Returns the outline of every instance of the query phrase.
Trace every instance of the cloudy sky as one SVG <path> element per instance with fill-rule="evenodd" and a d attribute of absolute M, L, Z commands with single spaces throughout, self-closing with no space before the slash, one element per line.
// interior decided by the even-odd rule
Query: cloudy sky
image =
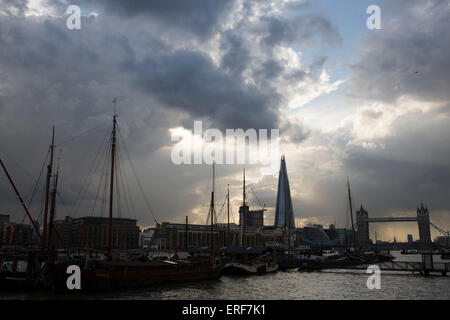
<path fill-rule="evenodd" d="M 106 215 L 105 207 L 99 200 L 104 193 L 107 151 L 107 135 L 111 127 L 114 96 L 118 99 L 117 109 L 121 144 L 119 148 L 124 183 L 118 185 L 120 190 L 127 190 L 128 198 L 123 194 L 119 214 L 123 217 L 137 217 L 140 226 L 151 226 L 155 222 L 138 187 L 140 183 L 158 221 L 183 222 L 187 214 L 192 222 L 204 223 L 207 216 L 212 173 L 211 165 L 175 165 L 171 160 L 171 133 L 192 131 L 195 119 L 203 121 L 204 128 L 231 129 L 280 129 L 280 150 L 286 157 L 297 224 L 336 222 L 338 227 L 349 226 L 345 179 L 350 178 L 355 207 L 364 204 L 372 217 L 413 215 L 421 200 L 430 207 L 432 222 L 446 229 L 450 229 L 450 6 L 447 0 L 340 0 L 231 0 L 227 1 L 185 0 L 146 1 L 130 0 L 0 0 L 0 153 L 25 199 L 30 200 L 48 151 L 52 124 L 56 126 L 57 161 L 60 171 L 57 218 L 67 216 Z M 250 206 L 266 205 L 265 225 L 273 224 L 278 175 L 261 175 L 260 165 L 246 165 Z M 234 221 L 241 198 L 243 165 L 216 165 L 216 207 L 222 220 L 226 186 L 230 185 Z M 25 215 L 3 173 L 0 177 L 0 213 L 10 213 L 14 221 L 21 222 Z M 372 239 L 376 229 L 379 240 L 406 239 L 407 232 L 417 236 L 417 225 L 389 225 L 371 227 Z M 81 30 L 68 30 L 66 9 L 73 3 L 81 8 Z M 373 4 L 381 7 L 381 30 L 369 30 L 366 25 L 368 6 Z M 33 215 L 36 219 L 42 210 L 44 184 L 41 176 L 31 206 Z"/>

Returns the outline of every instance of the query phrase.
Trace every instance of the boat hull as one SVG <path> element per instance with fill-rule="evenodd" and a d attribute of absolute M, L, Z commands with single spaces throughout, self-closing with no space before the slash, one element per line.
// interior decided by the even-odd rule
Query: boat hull
<path fill-rule="evenodd" d="M 232 262 L 225 265 L 222 271 L 223 275 L 260 275 L 277 271 L 278 269 L 278 264 L 261 263 L 251 264 L 247 264 L 235 262 Z"/>
<path fill-rule="evenodd" d="M 180 265 L 172 264 L 150 263 L 129 264 L 125 263 L 118 264 L 112 263 L 99 264 L 93 269 L 85 268 L 81 268 L 81 291 L 87 291 L 91 292 L 100 291 L 113 291 L 134 288 L 142 288 L 164 283 L 187 282 L 205 280 L 216 280 L 220 278 L 221 274 L 221 268 L 202 264 L 190 264 Z M 64 273 L 65 269 L 60 266 L 50 274 L 53 291 L 70 291 L 67 287 L 67 283 L 68 275 Z"/>

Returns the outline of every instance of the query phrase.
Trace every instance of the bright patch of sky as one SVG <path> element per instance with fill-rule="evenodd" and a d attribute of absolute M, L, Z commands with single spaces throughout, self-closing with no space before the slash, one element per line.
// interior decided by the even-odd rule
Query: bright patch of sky
<path fill-rule="evenodd" d="M 342 44 L 333 46 L 326 43 L 317 42 L 314 46 L 306 48 L 296 48 L 302 52 L 302 60 L 306 62 L 310 62 L 318 56 L 327 56 L 327 60 L 324 67 L 332 82 L 342 80 L 343 82 L 338 89 L 328 94 L 322 95 L 308 103 L 295 109 L 291 110 L 291 115 L 302 118 L 308 126 L 326 131 L 331 130 L 341 125 L 351 113 L 355 112 L 363 102 L 345 97 L 342 92 L 345 87 L 345 83 L 351 72 L 350 67 L 355 58 L 362 39 L 371 33 L 376 32 L 384 32 L 383 29 L 379 30 L 369 30 L 366 25 L 367 18 L 371 15 L 366 13 L 368 7 L 374 4 L 379 5 L 381 9 L 381 15 L 382 27 L 384 14 L 383 9 L 383 4 L 387 1 L 363 0 L 359 1 L 349 0 L 318 0 L 310 3 L 304 10 L 311 14 L 321 15 L 330 20 L 333 26 L 340 35 L 342 40 Z"/>

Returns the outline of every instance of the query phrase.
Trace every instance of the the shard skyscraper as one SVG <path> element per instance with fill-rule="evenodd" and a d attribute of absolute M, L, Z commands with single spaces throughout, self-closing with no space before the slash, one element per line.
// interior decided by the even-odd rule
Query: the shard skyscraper
<path fill-rule="evenodd" d="M 287 227 L 291 228 L 295 228 L 295 223 L 292 202 L 288 178 L 287 173 L 285 157 L 282 155 L 281 160 L 279 175 L 278 187 L 276 208 L 275 219 L 275 226 Z"/>

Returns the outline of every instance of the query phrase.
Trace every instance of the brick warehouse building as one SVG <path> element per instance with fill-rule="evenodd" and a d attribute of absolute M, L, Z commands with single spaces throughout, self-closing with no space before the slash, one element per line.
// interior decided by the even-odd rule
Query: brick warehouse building
<path fill-rule="evenodd" d="M 37 234 L 35 232 L 32 226 L 27 224 L 22 224 L 10 222 L 10 215 L 0 214 L 0 245 L 14 245 L 25 246 L 32 245 L 38 242 Z"/>
<path fill-rule="evenodd" d="M 159 248 L 163 250 L 175 251 L 193 247 L 206 247 L 210 246 L 211 229 L 210 225 L 183 224 L 164 222 L 156 227 L 153 244 L 158 244 Z M 282 228 L 267 226 L 256 228 L 250 228 L 245 231 L 245 243 L 247 247 L 268 245 L 269 243 L 282 242 L 283 236 Z M 240 226 L 233 223 L 230 226 L 230 236 L 228 241 L 227 237 L 228 233 L 226 224 L 221 224 L 215 225 L 213 234 L 215 247 L 226 247 L 224 246 L 236 247 L 240 246 L 241 240 L 241 231 Z"/>
<path fill-rule="evenodd" d="M 18 245 L 25 246 L 33 244 L 33 227 L 29 225 L 12 223 L 7 223 L 9 224 L 4 224 L 0 225 L 1 230 L 0 231 L 0 240 L 1 244 L 6 245 Z"/>
<path fill-rule="evenodd" d="M 55 248 L 69 248 L 80 247 L 100 249 L 106 249 L 108 246 L 108 234 L 109 218 L 103 217 L 90 217 L 74 218 L 66 217 L 65 220 L 56 221 L 55 225 L 56 233 L 52 238 Z M 115 249 L 133 249 L 139 247 L 139 240 L 140 230 L 137 224 L 137 220 L 122 218 L 112 218 L 112 247 Z"/>

